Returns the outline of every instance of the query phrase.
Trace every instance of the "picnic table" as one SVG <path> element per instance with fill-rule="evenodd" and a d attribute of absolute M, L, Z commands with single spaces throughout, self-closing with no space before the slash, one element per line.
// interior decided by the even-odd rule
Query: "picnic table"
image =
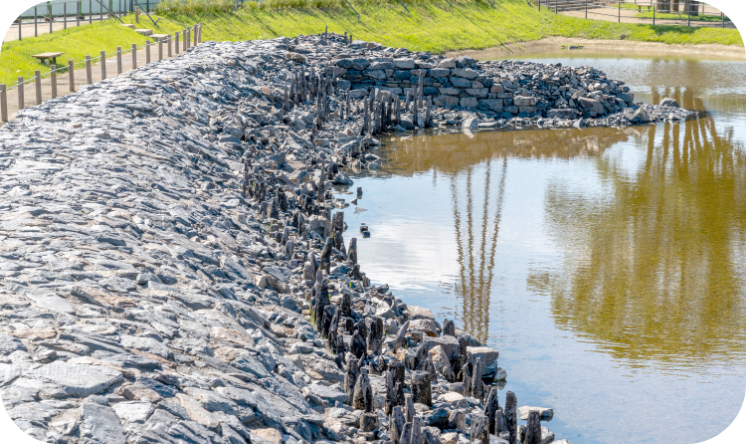
<path fill-rule="evenodd" d="M 54 65 L 55 64 L 56 66 L 56 58 L 61 56 L 65 54 L 64 52 L 47 52 L 49 53 L 45 53 L 34 55 L 31 56 L 33 57 L 43 61 L 48 59 L 52 59 Z"/>

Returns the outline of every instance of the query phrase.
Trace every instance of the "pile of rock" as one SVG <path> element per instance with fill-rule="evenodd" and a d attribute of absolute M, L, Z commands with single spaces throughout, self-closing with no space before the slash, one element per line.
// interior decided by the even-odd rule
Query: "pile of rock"
<path fill-rule="evenodd" d="M 341 90 L 349 90 L 352 98 L 364 98 L 377 89 L 404 99 L 424 96 L 436 106 L 477 112 L 482 120 L 502 119 L 489 127 L 526 126 L 550 127 L 567 125 L 620 126 L 666 120 L 680 120 L 690 116 L 691 112 L 678 109 L 678 103 L 664 103 L 662 107 L 634 105 L 634 96 L 622 81 L 608 79 L 604 73 L 586 66 L 580 68 L 564 67 L 560 64 L 544 64 L 519 61 L 478 61 L 469 57 L 446 58 L 425 53 L 415 53 L 402 48 L 385 48 L 377 43 L 354 41 L 344 51 L 330 52 L 331 62 L 337 69 L 336 73 L 342 80 L 336 83 Z M 509 122 L 516 117 L 528 119 L 527 121 Z M 292 52 L 301 45 L 288 47 Z"/>
<path fill-rule="evenodd" d="M 206 43 L 177 58 L 155 63 L 22 112 L 0 131 L 0 188 L 3 192 L 0 239 L 0 395 L 14 422 L 28 434 L 49 443 L 201 443 L 387 441 L 399 444 L 524 441 L 531 444 L 551 442 L 555 436 L 539 424 L 549 416 L 544 409 L 518 409 L 516 395 L 508 391 L 502 407 L 490 382 L 507 378 L 497 364 L 498 354 L 446 321 L 441 327 L 428 310 L 407 305 L 384 286 L 372 286 L 357 260 L 357 239 L 345 243 L 343 214 L 332 210 L 348 204 L 334 195 L 332 187 L 353 185 L 344 168 L 373 168 L 377 158 L 368 151 L 379 142 L 370 134 L 403 127 L 404 122 L 424 127 L 450 124 L 448 119 L 484 119 L 480 112 L 429 107 L 424 99 L 425 80 L 402 104 L 395 91 L 378 90 L 358 99 L 345 93 L 338 61 L 355 48 L 344 36 L 322 36 L 235 43 Z M 367 46 L 362 51 L 404 52 Z M 528 427 L 518 426 L 519 414 Z"/>

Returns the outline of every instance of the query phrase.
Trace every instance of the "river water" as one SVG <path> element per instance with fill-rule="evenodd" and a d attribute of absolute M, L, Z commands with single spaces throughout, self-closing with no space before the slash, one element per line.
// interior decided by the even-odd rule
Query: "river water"
<path fill-rule="evenodd" d="M 500 364 L 509 375 L 499 401 L 503 404 L 505 390 L 515 391 L 520 405 L 552 407 L 556 413 L 547 428 L 574 443 L 695 443 L 715 436 L 731 423 L 743 403 L 746 390 L 746 162 L 746 66 L 745 62 L 660 56 L 607 56 L 580 50 L 522 55 L 520 59 L 599 68 L 611 78 L 625 81 L 641 102 L 656 103 L 663 97 L 675 97 L 685 108 L 703 111 L 699 118 L 682 123 L 619 129 L 548 130 L 397 137 L 384 140 L 382 170 L 375 175 L 355 178 L 365 192 L 358 205 L 344 210 L 350 238 L 362 222 L 368 225 L 373 236 L 358 241 L 360 264 L 375 284 L 389 283 L 395 295 L 410 304 L 430 307 L 440 321 L 446 318 L 500 352 Z"/>

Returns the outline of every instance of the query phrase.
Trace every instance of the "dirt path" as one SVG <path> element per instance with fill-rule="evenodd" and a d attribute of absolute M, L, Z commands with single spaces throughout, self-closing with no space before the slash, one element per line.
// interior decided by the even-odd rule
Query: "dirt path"
<path fill-rule="evenodd" d="M 43 22 L 40 20 L 36 26 L 32 23 L 23 23 L 21 26 L 21 37 L 25 39 L 35 37 L 35 35 L 50 34 L 50 26 L 49 22 Z M 19 31 L 18 24 L 14 23 L 8 30 L 5 35 L 3 41 L 6 42 L 19 40 Z M 89 24 L 89 17 L 87 14 L 79 21 L 71 16 L 67 17 L 67 29 L 79 26 L 85 26 Z M 52 32 L 57 32 L 65 29 L 65 23 L 63 17 L 56 17 L 52 23 Z M 93 24 L 101 21 L 99 14 L 92 17 Z M 104 21 L 110 17 L 106 14 L 103 15 Z"/>
<path fill-rule="evenodd" d="M 743 47 L 712 44 L 696 45 L 675 45 L 660 43 L 623 40 L 596 40 L 560 37 L 549 37 L 541 40 L 529 42 L 512 44 L 481 50 L 470 50 L 449 52 L 444 55 L 451 57 L 456 57 L 464 54 L 477 59 L 491 59 L 525 53 L 559 51 L 568 46 L 583 46 L 582 50 L 593 51 L 603 51 L 611 54 L 618 53 L 629 55 L 662 55 L 695 56 L 699 58 L 746 60 L 746 51 Z"/>

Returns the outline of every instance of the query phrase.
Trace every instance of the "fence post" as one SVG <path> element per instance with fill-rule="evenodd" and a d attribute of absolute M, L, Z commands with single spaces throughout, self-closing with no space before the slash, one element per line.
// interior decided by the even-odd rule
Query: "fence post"
<path fill-rule="evenodd" d="M 193 46 L 195 46 L 195 48 L 198 44 L 198 41 L 199 25 L 195 25 L 194 30 L 194 42 Z"/>
<path fill-rule="evenodd" d="M 150 13 L 150 0 L 146 0 L 146 7 L 147 13 Z"/>
<path fill-rule="evenodd" d="M 102 50 L 100 53 L 101 65 L 101 69 L 102 81 L 106 80 L 107 76 L 106 67 L 106 55 L 105 51 Z"/>
<path fill-rule="evenodd" d="M 122 60 L 122 51 L 121 47 L 117 47 L 117 75 L 122 74 L 123 69 Z"/>
<path fill-rule="evenodd" d="M 187 49 L 189 49 L 191 45 L 191 27 L 188 27 L 187 30 L 187 40 L 186 38 Z"/>
<path fill-rule="evenodd" d="M 721 18 L 722 24 L 722 28 L 725 28 L 724 21 L 724 14 L 725 13 L 721 12 Z"/>
<path fill-rule="evenodd" d="M 52 98 L 57 98 L 57 83 L 56 68 L 56 64 L 50 65 L 51 90 L 52 88 Z"/>
<path fill-rule="evenodd" d="M 0 118 L 2 122 L 8 122 L 8 117 L 7 94 L 7 84 L 0 84 Z"/>
<path fill-rule="evenodd" d="M 158 59 L 159 61 L 163 60 L 163 40 L 162 38 L 158 38 Z"/>
<path fill-rule="evenodd" d="M 38 17 L 37 8 L 35 5 L 34 10 L 34 21 L 35 37 L 38 36 Z"/>
<path fill-rule="evenodd" d="M 151 61 L 151 53 L 150 40 L 146 40 L 145 47 L 146 45 L 146 64 L 149 64 Z"/>
<path fill-rule="evenodd" d="M 687 26 L 690 27 L 691 27 L 691 10 L 690 6 L 685 4 L 686 12 L 687 10 L 688 21 Z"/>
<path fill-rule="evenodd" d="M 132 69 L 137 69 L 137 47 L 136 43 L 131 45 L 132 49 Z"/>
<path fill-rule="evenodd" d="M 180 52 L 180 48 L 179 31 L 175 32 L 175 53 L 178 55 Z"/>
<path fill-rule="evenodd" d="M 41 74 L 39 70 L 35 70 L 35 78 L 34 80 L 35 86 L 36 104 L 39 105 L 42 103 L 42 97 L 41 78 Z"/>
<path fill-rule="evenodd" d="M 652 23 L 653 27 L 655 24 L 655 20 L 656 8 L 655 6 L 657 5 L 654 5 L 653 10 L 653 19 Z"/>
<path fill-rule="evenodd" d="M 69 84 L 69 91 L 71 92 L 75 92 L 75 87 L 74 68 L 74 64 L 73 60 L 68 60 L 68 64 Z"/>
<path fill-rule="evenodd" d="M 24 94 L 24 78 L 22 77 L 18 77 L 17 82 L 18 80 L 18 85 L 17 89 L 18 93 L 18 99 L 19 111 L 23 109 L 24 109 L 25 105 Z"/>
<path fill-rule="evenodd" d="M 53 27 L 52 12 L 52 8 L 49 1 L 47 1 L 48 16 L 49 22 L 49 30 L 50 34 L 53 33 Z"/>
<path fill-rule="evenodd" d="M 621 1 L 619 1 L 618 6 L 618 23 L 622 22 L 621 21 Z"/>
<path fill-rule="evenodd" d="M 19 24 L 18 22 L 19 28 L 19 41 L 23 40 L 22 39 L 22 18 L 20 17 L 18 18 Z"/>
<path fill-rule="evenodd" d="M 82 2 L 80 1 L 78 1 L 76 5 L 77 6 L 76 19 L 76 24 L 78 28 L 80 25 L 80 21 L 82 14 Z"/>
<path fill-rule="evenodd" d="M 555 14 L 559 13 L 558 12 L 558 0 L 555 0 Z"/>
<path fill-rule="evenodd" d="M 92 24 L 92 18 L 93 14 L 92 7 L 92 0 L 89 0 L 89 24 Z"/>
<path fill-rule="evenodd" d="M 63 18 L 64 26 L 63 24 L 65 31 L 67 28 L 67 3 L 63 3 Z"/>
<path fill-rule="evenodd" d="M 588 17 L 588 0 L 585 0 L 585 19 L 589 18 Z"/>
<path fill-rule="evenodd" d="M 170 35 L 166 38 L 167 40 L 167 47 L 168 51 L 167 51 L 169 59 L 170 58 L 172 57 L 172 38 Z"/>
<path fill-rule="evenodd" d="M 86 74 L 86 83 L 90 85 L 91 84 L 93 83 L 92 78 L 92 67 L 90 54 L 85 56 Z"/>

